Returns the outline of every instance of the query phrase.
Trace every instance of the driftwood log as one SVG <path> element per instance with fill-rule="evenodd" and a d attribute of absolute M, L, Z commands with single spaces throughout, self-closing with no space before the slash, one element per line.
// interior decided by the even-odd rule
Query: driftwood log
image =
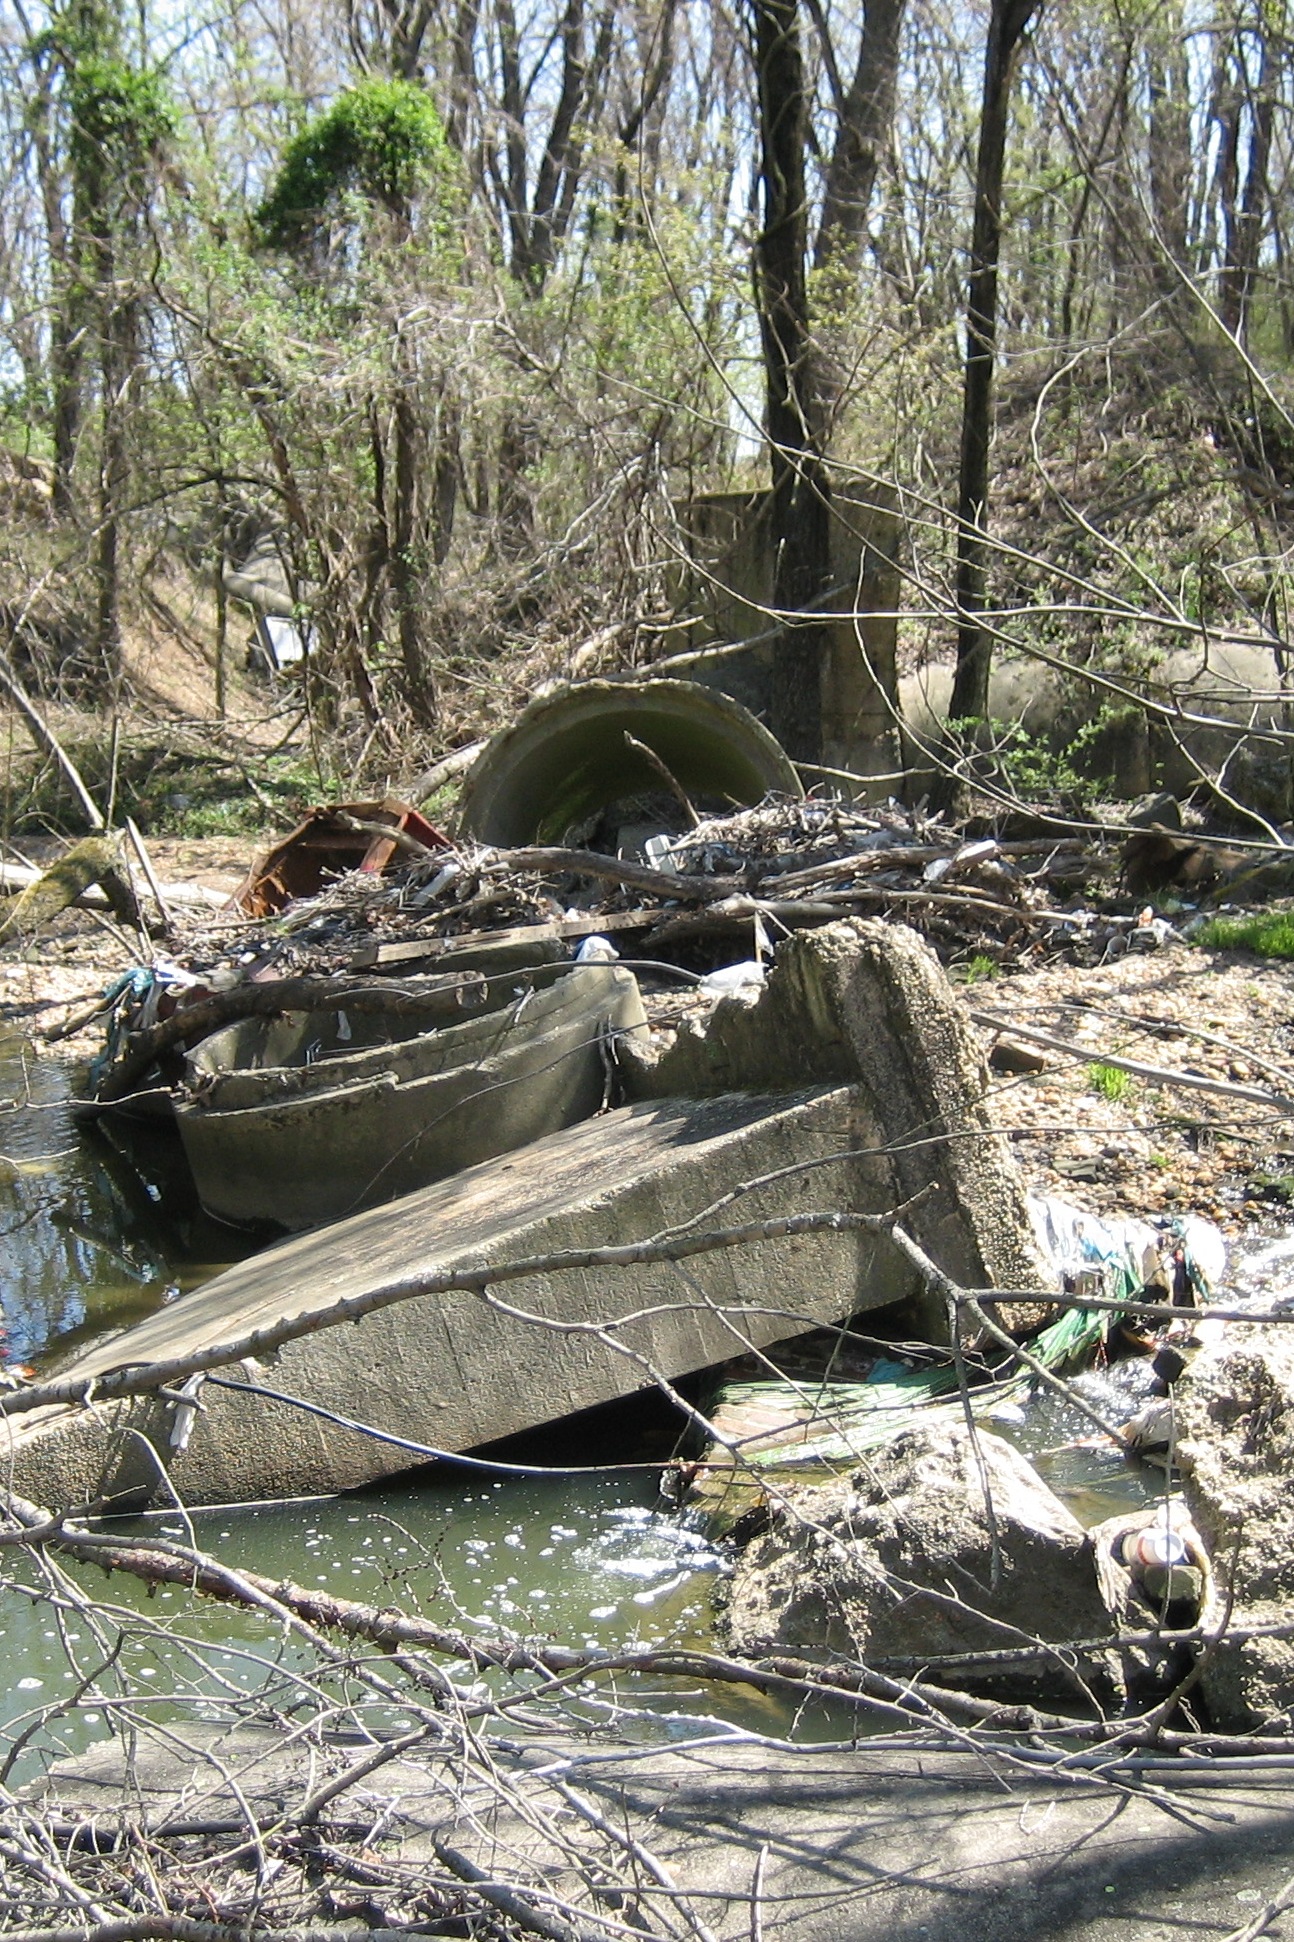
<path fill-rule="evenodd" d="M 15 935 L 34 935 L 93 887 L 101 888 L 115 917 L 138 931 L 142 926 L 141 914 L 123 865 L 120 839 L 115 835 L 95 835 L 82 839 L 24 889 L 0 925 L 0 943 Z"/>

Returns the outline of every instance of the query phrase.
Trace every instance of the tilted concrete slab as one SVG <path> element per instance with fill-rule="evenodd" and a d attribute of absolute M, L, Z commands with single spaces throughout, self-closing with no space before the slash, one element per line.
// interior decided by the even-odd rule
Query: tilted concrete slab
<path fill-rule="evenodd" d="M 88 1377 L 119 1366 L 157 1361 L 237 1338 L 277 1318 L 319 1309 L 414 1274 L 642 1239 L 699 1216 L 717 1200 L 760 1180 L 718 1216 L 721 1225 L 814 1209 L 887 1210 L 893 1199 L 890 1169 L 879 1154 L 771 1178 L 792 1165 L 874 1147 L 874 1126 L 856 1087 L 822 1087 L 773 1097 L 738 1094 L 628 1106 L 251 1258 L 63 1371 Z M 762 1242 L 672 1265 L 534 1275 L 500 1290 L 510 1307 L 560 1326 L 503 1314 L 471 1292 L 415 1296 L 349 1325 L 325 1327 L 282 1348 L 271 1368 L 230 1372 L 435 1449 L 463 1450 L 643 1388 L 654 1369 L 672 1377 L 910 1292 L 911 1275 L 884 1237 L 821 1234 Z M 406 1468 L 421 1458 L 288 1406 L 207 1384 L 187 1449 L 169 1450 L 177 1406 L 155 1397 L 12 1418 L 0 1432 L 12 1489 L 60 1509 L 106 1495 L 221 1502 L 347 1489 Z"/>

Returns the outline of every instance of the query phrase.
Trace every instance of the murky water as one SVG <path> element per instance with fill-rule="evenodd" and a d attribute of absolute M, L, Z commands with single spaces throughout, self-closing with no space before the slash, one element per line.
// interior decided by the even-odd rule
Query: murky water
<path fill-rule="evenodd" d="M 164 1515 L 117 1522 L 113 1529 L 165 1534 L 216 1551 L 228 1563 L 378 1606 L 397 1602 L 451 1629 L 491 1631 L 606 1648 L 661 1641 L 696 1643 L 710 1638 L 712 1589 L 723 1564 L 716 1548 L 660 1502 L 655 1471 L 643 1467 L 558 1478 L 499 1477 L 442 1466 L 405 1483 L 351 1497 L 198 1512 L 189 1526 Z M 51 1371 L 87 1345 L 174 1300 L 249 1249 L 237 1235 L 202 1216 L 173 1140 L 147 1129 L 124 1136 L 71 1124 L 66 1064 L 30 1058 L 21 1040 L 0 1041 L 0 1183 L 0 1282 L 11 1358 Z M 149 1709 L 163 1714 L 194 1706 L 222 1718 L 250 1692 L 280 1699 L 307 1662 L 256 1617 L 167 1587 L 153 1593 L 119 1573 L 106 1588 L 101 1576 L 74 1568 L 61 1583 L 17 1561 L 0 1580 L 0 1718 L 13 1738 L 48 1707 L 67 1702 L 106 1654 L 89 1618 L 76 1610 L 78 1584 L 121 1607 L 127 1638 L 102 1686 L 155 1696 Z M 110 1730 L 103 1705 L 78 1703 L 42 1742 L 74 1750 Z M 639 1696 L 664 1731 L 683 1698 L 665 1681 L 659 1693 Z M 736 1711 L 769 1723 L 760 1701 L 736 1701 Z"/>
<path fill-rule="evenodd" d="M 1091 1526 L 1155 1500 L 1164 1492 L 1164 1471 L 1146 1463 L 1133 1462 L 1112 1446 L 1091 1416 L 1049 1390 L 1039 1390 L 1018 1419 L 992 1425 L 1028 1456 L 1041 1476 L 1085 1525 Z M 1068 1385 L 1104 1420 L 1119 1425 L 1133 1417 L 1151 1397 L 1153 1373 L 1148 1359 L 1132 1358 L 1099 1370 L 1086 1371 L 1066 1377 Z"/>
<path fill-rule="evenodd" d="M 78 1133 L 67 1110 L 72 1081 L 66 1061 L 33 1057 L 22 1038 L 0 1036 L 0 1291 L 11 1358 L 53 1368 L 95 1339 L 142 1317 L 250 1251 L 238 1235 L 203 1216 L 175 1142 L 160 1131 L 143 1127 L 123 1133 L 95 1128 Z"/>
<path fill-rule="evenodd" d="M 566 1477 L 497 1478 L 445 1467 L 354 1497 L 195 1513 L 190 1526 L 167 1514 L 122 1525 L 195 1542 L 232 1564 L 378 1606 L 398 1603 L 452 1629 L 479 1630 L 607 1648 L 661 1642 L 707 1644 L 722 1553 L 659 1502 L 654 1472 L 639 1468 Z M 11 1358 L 48 1368 L 197 1285 L 248 1248 L 201 1213 L 172 1141 L 162 1134 L 122 1137 L 96 1129 L 78 1133 L 68 1114 L 69 1075 L 62 1061 L 33 1061 L 18 1039 L 0 1042 L 0 1229 L 0 1280 Z M 0 1718 L 11 1740 L 59 1705 L 68 1711 L 41 1735 L 43 1746 L 75 1750 L 108 1731 L 113 1691 L 164 1717 L 182 1708 L 226 1719 L 256 1695 L 282 1709 L 306 1670 L 306 1658 L 258 1617 L 163 1588 L 150 1598 L 136 1581 L 14 1561 L 0 1577 Z M 997 1427 L 1026 1452 L 1087 1524 L 1150 1501 L 1164 1489 L 1162 1473 L 1126 1462 L 1082 1412 L 1048 1394 Z M 786 1708 L 734 1691 L 718 1695 L 663 1680 L 614 1702 L 604 1693 L 582 1699 L 591 1720 L 613 1702 L 640 1710 L 641 1731 L 672 1734 L 713 1712 L 778 1731 L 790 1723 Z M 1231 1271 L 1251 1299 L 1269 1304 L 1294 1292 L 1294 1237 L 1244 1243 Z M 1075 1385 L 1108 1420 L 1125 1421 L 1146 1399 L 1152 1372 L 1135 1359 L 1078 1377 Z M 78 1691 L 114 1648 L 79 1595 L 81 1585 L 114 1604 L 116 1657 L 87 1700 Z M 13 1772 L 20 1778 L 30 1757 L 19 1753 Z M 825 1717 L 816 1730 L 849 1730 Z"/>
<path fill-rule="evenodd" d="M 217 1552 L 223 1562 L 378 1607 L 398 1604 L 448 1630 L 606 1648 L 649 1643 L 705 1644 L 711 1630 L 711 1592 L 722 1561 L 709 1541 L 659 1504 L 653 1479 L 638 1471 L 567 1479 L 464 1480 L 461 1473 L 350 1497 L 197 1513 L 188 1521 L 161 1515 L 113 1522 L 118 1535 L 164 1535 Z M 98 1601 L 119 1601 L 125 1644 L 96 1685 L 163 1719 L 184 1713 L 215 1721 L 246 1714 L 248 1699 L 289 1711 L 315 1659 L 255 1615 L 164 1586 L 149 1597 L 137 1582 L 77 1568 L 68 1575 L 63 1593 L 82 1585 Z M 102 1667 L 106 1654 L 83 1611 L 60 1620 L 57 1607 L 23 1594 L 10 1579 L 0 1603 L 0 1699 L 11 1737 L 47 1708 L 72 1699 L 88 1673 Z M 713 1696 L 663 1679 L 632 1697 L 644 1733 L 669 1735 L 680 1729 L 676 1716 L 714 1711 Z M 111 1705 L 77 1703 L 41 1742 L 72 1752 L 109 1733 Z M 408 1721 L 355 1687 L 352 1717 L 342 1705 L 333 1730 L 362 1722 L 365 1731 L 398 1729 Z M 724 1716 L 785 1725 L 784 1715 L 729 1695 Z M 610 1700 L 589 1692 L 578 1704 L 591 1723 L 606 1715 Z M 470 1685 L 465 1667 L 449 1668 Z"/>

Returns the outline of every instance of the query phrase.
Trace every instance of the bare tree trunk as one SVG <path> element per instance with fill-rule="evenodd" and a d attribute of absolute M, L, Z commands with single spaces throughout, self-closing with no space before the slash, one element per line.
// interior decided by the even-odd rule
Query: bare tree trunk
<path fill-rule="evenodd" d="M 1149 109 L 1147 136 L 1151 203 L 1161 244 L 1178 266 L 1186 264 L 1189 238 L 1189 200 L 1192 177 L 1189 82 L 1185 32 L 1180 5 L 1173 4 L 1158 16 L 1150 33 L 1147 54 Z"/>
<path fill-rule="evenodd" d="M 462 469 L 461 439 L 462 435 L 462 409 L 459 399 L 443 379 L 440 386 L 435 462 L 433 469 L 430 532 L 432 556 L 437 567 L 443 564 L 448 556 L 452 541 Z"/>
<path fill-rule="evenodd" d="M 419 587 L 422 527 L 420 482 L 422 447 L 416 404 L 412 395 L 413 374 L 402 355 L 398 372 L 400 383 L 394 410 L 395 468 L 394 539 L 391 568 L 406 698 L 416 721 L 427 726 L 433 725 L 438 710 L 435 683 L 427 658 L 422 623 L 423 602 Z"/>
<path fill-rule="evenodd" d="M 808 118 L 797 0 L 753 0 L 759 99 L 764 222 L 757 244 L 757 281 L 767 394 L 767 428 L 772 457 L 771 539 L 775 552 L 774 603 L 785 617 L 774 647 L 770 701 L 771 726 L 793 759 L 811 762 L 822 759 L 822 679 L 828 638 L 820 607 L 830 586 L 830 486 L 821 455 L 821 412 L 815 389 L 806 282 L 807 224 L 804 165 Z"/>
<path fill-rule="evenodd" d="M 116 252 L 110 235 L 103 231 L 96 238 L 96 274 L 100 313 L 101 445 L 94 568 L 96 592 L 95 656 L 100 671 L 110 684 L 119 680 L 122 664 L 119 557 L 121 521 L 129 480 L 126 426 L 137 350 L 134 303 L 115 290 Z"/>
<path fill-rule="evenodd" d="M 825 180 L 822 214 L 813 258 L 817 270 L 835 266 L 843 273 L 855 273 L 861 261 L 872 194 L 880 163 L 887 150 L 894 113 L 900 40 L 906 0 L 865 0 L 863 29 L 853 81 L 839 106 L 836 138 Z"/>
<path fill-rule="evenodd" d="M 967 333 L 958 506 L 958 551 L 956 597 L 959 618 L 956 667 L 950 706 L 950 720 L 982 720 L 987 714 L 992 641 L 978 618 L 984 606 L 991 414 L 996 350 L 1001 211 L 1010 89 L 1015 50 L 1041 0 L 993 0 L 986 52 L 967 309 Z"/>
<path fill-rule="evenodd" d="M 1268 179 L 1275 103 L 1275 63 L 1270 36 L 1264 34 L 1257 79 L 1251 90 L 1237 85 L 1234 101 L 1234 123 L 1229 139 L 1231 200 L 1228 209 L 1226 262 L 1223 271 L 1220 310 L 1224 324 L 1242 340 L 1247 332 L 1250 305 L 1269 201 Z M 1239 122 L 1247 93 L 1249 114 L 1248 151 L 1243 190 L 1236 207 L 1239 146 Z M 1239 61 L 1244 57 L 1238 47 L 1234 56 Z"/>

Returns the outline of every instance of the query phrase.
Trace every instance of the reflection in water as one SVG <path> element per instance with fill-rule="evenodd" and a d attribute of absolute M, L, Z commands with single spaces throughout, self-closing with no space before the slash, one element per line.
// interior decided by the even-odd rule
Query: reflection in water
<path fill-rule="evenodd" d="M 445 1466 L 361 1496 L 196 1513 L 191 1535 L 228 1562 L 366 1603 L 402 1603 L 448 1627 L 609 1646 L 667 1639 L 694 1643 L 710 1636 L 710 1595 L 721 1561 L 713 1546 L 658 1502 L 654 1472 L 605 1472 L 577 1478 L 493 1480 Z M 74 1126 L 69 1109 L 71 1077 L 62 1061 L 32 1060 L 22 1039 L 0 1040 L 0 1098 L 16 1102 L 0 1119 L 0 1282 L 12 1357 L 53 1369 L 75 1352 L 198 1285 L 251 1243 L 202 1215 L 175 1136 L 166 1127 Z M 93 1614 L 75 1609 L 78 1585 L 122 1623 L 126 1641 L 95 1689 L 40 1736 L 47 1751 L 75 1750 L 108 1733 L 115 1695 L 165 1718 L 194 1710 L 213 1721 L 254 1705 L 286 1705 L 308 1659 L 277 1629 L 252 1614 L 116 1574 L 108 1586 L 99 1574 L 73 1566 L 61 1583 L 70 1611 L 40 1595 L 43 1567 L 37 1561 L 13 1568 L 0 1603 L 0 1717 L 16 1737 L 35 1713 L 69 1700 L 109 1654 Z M 683 1703 L 705 1712 L 711 1701 L 661 1682 L 659 1692 L 634 1696 L 659 1723 Z M 174 1517 L 151 1516 L 123 1526 L 188 1541 L 189 1530 Z M 642 1428 L 626 1405 L 612 1457 Z M 575 1463 L 603 1460 L 591 1428 Z M 589 1718 L 599 1718 L 606 1701 L 588 1696 Z"/>
<path fill-rule="evenodd" d="M 250 1251 L 248 1239 L 213 1222 L 200 1210 L 177 1140 L 170 1128 L 102 1123 L 77 1130 L 69 1109 L 73 1078 L 65 1061 L 33 1055 L 23 1039 L 11 1035 L 0 1044 L 0 1180 L 0 1290 L 12 1358 L 53 1368 L 96 1338 L 139 1319 Z"/>

